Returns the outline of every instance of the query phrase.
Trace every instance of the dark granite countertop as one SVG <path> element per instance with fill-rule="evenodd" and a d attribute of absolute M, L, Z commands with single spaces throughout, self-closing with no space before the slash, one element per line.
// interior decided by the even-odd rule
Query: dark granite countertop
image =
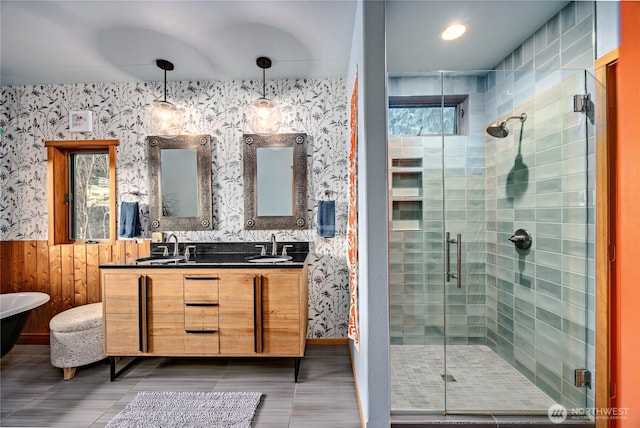
<path fill-rule="evenodd" d="M 287 255 L 291 256 L 291 260 L 279 262 L 249 262 L 249 259 L 260 254 L 260 248 L 256 248 L 256 245 L 265 245 L 267 255 L 271 254 L 271 243 L 261 242 L 223 243 L 189 243 L 179 243 L 179 254 L 183 255 L 187 245 L 196 247 L 195 256 L 192 248 L 190 248 L 191 256 L 189 260 L 173 261 L 166 263 L 151 263 L 147 261 L 138 263 L 111 263 L 101 264 L 99 268 L 148 268 L 152 269 L 217 268 L 303 268 L 308 254 L 308 242 L 278 242 L 278 255 L 282 254 L 283 245 L 287 245 Z M 151 256 L 162 256 L 164 243 L 152 243 L 151 248 Z M 173 243 L 169 243 L 169 254 L 173 254 Z"/>

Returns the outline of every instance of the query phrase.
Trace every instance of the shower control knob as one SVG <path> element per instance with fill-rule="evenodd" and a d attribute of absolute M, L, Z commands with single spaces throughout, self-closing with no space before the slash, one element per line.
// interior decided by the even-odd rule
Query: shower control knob
<path fill-rule="evenodd" d="M 530 233 L 525 229 L 519 229 L 508 239 L 520 250 L 527 250 L 531 247 L 532 243 L 532 237 Z"/>

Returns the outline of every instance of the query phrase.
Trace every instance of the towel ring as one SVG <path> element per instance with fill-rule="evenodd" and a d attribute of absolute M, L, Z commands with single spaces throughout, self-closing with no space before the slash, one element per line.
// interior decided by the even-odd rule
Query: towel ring
<path fill-rule="evenodd" d="M 124 196 L 127 195 L 135 196 L 136 197 L 142 196 L 145 195 L 137 191 L 125 191 L 127 192 L 122 192 L 120 195 L 120 200 L 122 201 Z"/>

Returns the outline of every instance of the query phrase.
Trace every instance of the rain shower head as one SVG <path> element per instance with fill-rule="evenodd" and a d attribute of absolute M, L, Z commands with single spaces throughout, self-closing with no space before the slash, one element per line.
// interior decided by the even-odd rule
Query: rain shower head
<path fill-rule="evenodd" d="M 487 127 L 486 132 L 490 135 L 497 138 L 505 138 L 509 134 L 509 130 L 506 127 L 507 121 L 514 119 L 520 119 L 521 122 L 524 122 L 527 118 L 526 113 L 523 113 L 519 116 L 513 116 L 509 117 L 503 121 L 497 122 Z"/>

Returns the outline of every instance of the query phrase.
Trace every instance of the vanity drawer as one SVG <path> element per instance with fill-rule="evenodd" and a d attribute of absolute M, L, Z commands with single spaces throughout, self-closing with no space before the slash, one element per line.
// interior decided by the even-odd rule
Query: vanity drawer
<path fill-rule="evenodd" d="M 185 354 L 202 355 L 210 355 L 219 353 L 219 336 L 218 332 L 194 332 L 190 333 L 186 333 L 185 340 Z"/>
<path fill-rule="evenodd" d="M 211 304 L 187 304 L 185 306 L 185 331 L 211 331 L 218 330 L 218 306 Z"/>
<path fill-rule="evenodd" d="M 196 275 L 184 275 L 183 279 L 184 289 L 184 299 L 185 303 L 193 302 L 194 303 L 218 303 L 218 288 L 219 278 L 215 275 Z"/>

